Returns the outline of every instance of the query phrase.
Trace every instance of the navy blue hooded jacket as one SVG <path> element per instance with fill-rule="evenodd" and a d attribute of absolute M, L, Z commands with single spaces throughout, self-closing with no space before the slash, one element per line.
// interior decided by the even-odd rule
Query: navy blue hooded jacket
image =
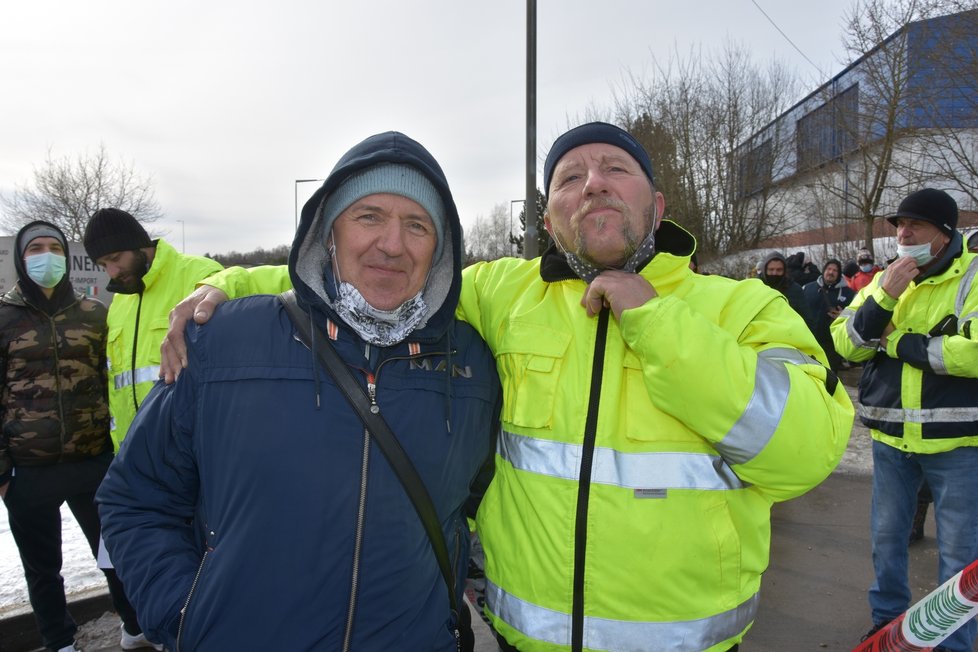
<path fill-rule="evenodd" d="M 187 329 L 189 365 L 173 386 L 156 386 L 144 403 L 98 494 L 106 544 L 148 637 L 174 650 L 455 650 L 448 594 L 426 533 L 400 482 L 348 403 L 299 337 L 275 296 L 256 296 L 224 303 L 207 325 Z M 472 328 L 454 318 L 461 279 L 461 226 L 444 174 L 425 148 L 402 134 L 391 132 L 370 137 L 348 152 L 304 208 L 288 265 L 300 306 L 320 324 L 333 323 L 336 349 L 363 385 L 374 377 L 379 408 L 421 475 L 434 502 L 456 573 L 459 604 L 467 565 L 469 539 L 464 507 L 489 459 L 498 421 L 499 383 L 491 353 Z M 423 291 L 429 310 L 424 323 L 402 342 L 385 349 L 366 345 L 332 310 L 334 291 L 320 213 L 323 199 L 355 171 L 383 162 L 405 163 L 418 169 L 437 187 L 445 206 L 448 234 Z"/>

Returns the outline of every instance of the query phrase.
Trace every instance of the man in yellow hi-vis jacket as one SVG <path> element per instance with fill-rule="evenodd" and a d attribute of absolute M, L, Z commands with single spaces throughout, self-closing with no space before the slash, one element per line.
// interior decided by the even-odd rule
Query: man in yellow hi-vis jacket
<path fill-rule="evenodd" d="M 755 617 L 761 575 L 768 563 L 771 503 L 798 496 L 822 481 L 838 463 L 847 443 L 853 416 L 852 404 L 805 323 L 780 294 L 756 280 L 742 282 L 694 274 L 688 266 L 696 241 L 676 223 L 662 220 L 666 203 L 655 187 L 649 154 L 630 134 L 608 123 L 589 123 L 563 134 L 554 144 L 546 162 L 547 228 L 558 244 L 533 261 L 506 258 L 465 269 L 459 315 L 477 329 L 494 352 L 505 398 L 495 476 L 476 518 L 486 555 L 487 611 L 502 648 L 534 651 L 589 650 L 735 650 Z M 204 322 L 224 294 L 277 290 L 274 269 L 225 273 L 201 289 L 174 312 Z M 172 329 L 166 344 L 171 379 L 186 360 Z"/>
<path fill-rule="evenodd" d="M 105 208 L 95 212 L 86 226 L 83 242 L 88 254 L 96 263 L 105 268 L 111 280 L 107 289 L 116 293 L 109 308 L 107 323 L 108 330 L 107 349 L 109 372 L 109 406 L 111 418 L 111 434 L 116 452 L 124 438 L 139 406 L 159 376 L 160 345 L 167 329 L 169 312 L 177 302 L 194 289 L 196 283 L 223 268 L 219 263 L 207 258 L 182 254 L 162 239 L 151 240 L 145 230 L 131 214 L 115 208 Z"/>
<path fill-rule="evenodd" d="M 939 549 L 939 582 L 945 581 L 978 557 L 978 335 L 978 255 L 967 251 L 957 230 L 958 210 L 955 200 L 942 190 L 926 188 L 909 195 L 888 219 L 896 228 L 898 258 L 870 282 L 831 326 L 835 348 L 844 358 L 865 363 L 860 385 L 859 419 L 872 430 L 874 470 L 871 524 L 875 581 L 868 594 L 874 622 L 870 635 L 910 607 L 907 543 L 922 481 L 927 481 L 934 499 Z M 941 650 L 972 651 L 977 629 L 974 619 L 943 642 Z"/>

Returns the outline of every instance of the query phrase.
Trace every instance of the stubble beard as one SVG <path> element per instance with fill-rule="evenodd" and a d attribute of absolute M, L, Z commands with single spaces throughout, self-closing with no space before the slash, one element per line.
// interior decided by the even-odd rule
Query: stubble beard
<path fill-rule="evenodd" d="M 631 217 L 633 213 L 628 205 L 618 200 L 610 198 L 596 198 L 586 202 L 572 215 L 571 226 L 574 232 L 574 246 L 576 255 L 584 261 L 597 268 L 618 269 L 635 253 L 647 234 L 652 231 L 654 227 L 653 205 L 651 202 L 644 212 L 644 231 L 641 235 L 634 233 L 631 228 Z M 612 264 L 606 264 L 595 261 L 585 240 L 581 222 L 589 212 L 602 207 L 612 208 L 620 212 L 622 218 L 618 231 L 623 243 L 621 254 Z M 599 231 L 605 227 L 607 219 L 603 214 L 595 219 L 595 228 Z"/>

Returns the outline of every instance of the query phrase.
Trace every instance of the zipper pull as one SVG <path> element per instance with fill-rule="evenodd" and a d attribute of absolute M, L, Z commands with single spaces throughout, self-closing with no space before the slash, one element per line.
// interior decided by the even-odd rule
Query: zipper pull
<path fill-rule="evenodd" d="M 375 376 L 371 373 L 367 373 L 367 389 L 369 398 L 371 403 L 370 408 L 371 413 L 377 414 L 381 411 L 376 401 L 376 391 Z"/>

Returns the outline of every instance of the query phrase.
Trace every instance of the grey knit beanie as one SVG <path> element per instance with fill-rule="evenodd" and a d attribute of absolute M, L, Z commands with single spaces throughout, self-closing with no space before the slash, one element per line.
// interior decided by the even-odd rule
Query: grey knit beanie
<path fill-rule="evenodd" d="M 436 233 L 437 242 L 433 260 L 437 262 L 442 252 L 445 235 L 445 209 L 439 193 L 432 182 L 414 167 L 402 164 L 382 163 L 358 172 L 347 179 L 327 197 L 321 209 L 323 234 L 327 238 L 335 220 L 341 213 L 358 200 L 373 194 L 390 194 L 402 196 L 414 201 L 423 207 L 432 220 Z"/>
<path fill-rule="evenodd" d="M 30 242 L 39 237 L 51 237 L 56 239 L 61 243 L 62 249 L 66 249 L 66 244 L 65 239 L 62 233 L 51 225 L 41 221 L 37 221 L 23 228 L 16 241 L 19 246 L 18 256 L 22 259 L 26 249 Z"/>

